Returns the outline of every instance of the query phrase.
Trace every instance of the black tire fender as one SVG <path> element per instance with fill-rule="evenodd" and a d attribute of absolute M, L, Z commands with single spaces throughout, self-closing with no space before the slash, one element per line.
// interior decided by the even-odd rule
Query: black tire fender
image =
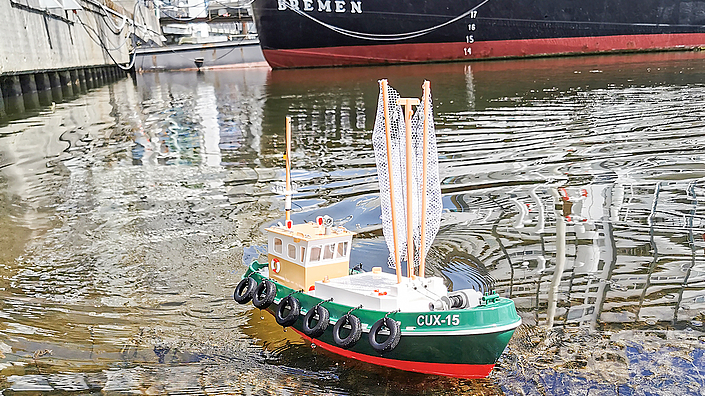
<path fill-rule="evenodd" d="M 255 280 L 251 277 L 247 277 L 242 279 L 238 284 L 235 289 L 233 296 L 235 301 L 241 304 L 244 304 L 248 302 L 253 298 L 254 294 L 257 284 Z"/>
<path fill-rule="evenodd" d="M 354 315 L 350 314 L 344 314 L 335 324 L 333 330 L 333 339 L 337 346 L 346 349 L 350 348 L 355 345 L 360 338 L 362 331 L 360 319 Z M 350 325 L 350 333 L 344 338 L 341 337 L 341 330 L 346 325 Z"/>
<path fill-rule="evenodd" d="M 276 294 L 277 287 L 273 282 L 265 278 L 257 287 L 252 298 L 253 304 L 256 307 L 260 309 L 265 309 L 269 307 L 274 301 Z"/>
<path fill-rule="evenodd" d="M 289 295 L 281 300 L 275 314 L 275 318 L 278 324 L 284 327 L 288 327 L 294 324 L 298 318 L 300 314 L 300 310 L 301 306 L 299 300 L 291 295 Z M 289 311 L 285 316 L 285 311 L 288 306 Z"/>
<path fill-rule="evenodd" d="M 401 331 L 399 323 L 393 319 L 388 317 L 384 317 L 375 322 L 371 328 L 368 336 L 369 338 L 369 342 L 373 349 L 379 353 L 389 352 L 395 348 L 399 342 L 401 337 Z M 389 336 L 382 342 L 378 342 L 377 337 L 383 328 L 389 329 Z"/>
<path fill-rule="evenodd" d="M 314 338 L 320 337 L 326 330 L 329 324 L 330 315 L 328 310 L 324 307 L 320 305 L 317 305 L 309 310 L 304 317 L 302 330 L 305 335 Z M 314 326 L 311 325 L 316 316 L 318 317 L 317 322 Z"/>

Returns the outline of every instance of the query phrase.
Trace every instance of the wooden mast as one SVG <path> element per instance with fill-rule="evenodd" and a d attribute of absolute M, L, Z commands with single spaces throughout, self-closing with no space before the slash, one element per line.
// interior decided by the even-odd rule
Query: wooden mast
<path fill-rule="evenodd" d="M 414 254 L 413 249 L 414 245 L 413 236 L 413 174 L 412 170 L 413 162 L 413 155 L 411 123 L 411 118 L 413 114 L 412 106 L 417 105 L 421 102 L 416 98 L 399 98 L 398 103 L 403 106 L 405 119 L 406 151 L 406 190 L 407 240 L 407 274 L 409 278 L 413 277 L 413 272 Z"/>
<path fill-rule="evenodd" d="M 421 194 L 422 198 L 421 213 L 420 235 L 419 258 L 419 277 L 423 278 L 425 274 L 425 250 L 426 246 L 425 235 L 427 196 L 427 184 L 428 176 L 427 167 L 428 145 L 428 127 L 430 96 L 430 83 L 427 79 L 423 85 L 424 108 L 423 117 L 423 163 L 422 186 L 422 190 Z"/>
<path fill-rule="evenodd" d="M 389 182 L 390 205 L 393 236 L 395 266 L 397 278 L 397 283 L 401 283 L 401 263 L 399 253 L 396 218 L 395 200 L 394 191 L 392 160 L 391 153 L 392 147 L 391 142 L 388 106 L 388 98 L 387 79 L 380 80 L 381 89 L 383 94 L 383 100 L 385 127 L 385 132 L 387 151 L 386 149 L 387 159 L 387 167 Z"/>

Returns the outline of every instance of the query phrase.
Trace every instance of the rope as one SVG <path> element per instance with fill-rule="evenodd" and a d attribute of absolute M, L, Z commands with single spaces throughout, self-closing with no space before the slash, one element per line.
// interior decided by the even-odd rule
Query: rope
<path fill-rule="evenodd" d="M 131 60 L 128 66 L 123 66 L 118 62 L 115 59 L 112 55 L 109 50 L 100 38 L 100 37 L 96 32 L 97 39 L 93 38 L 90 32 L 92 28 L 84 23 L 77 12 L 75 15 L 82 26 L 91 40 L 98 44 L 104 49 L 105 49 L 106 53 L 115 64 L 123 70 L 129 71 L 134 65 L 136 58 L 136 51 L 133 51 Z M 134 28 L 136 28 L 136 24 L 133 24 L 133 35 L 134 33 Z M 139 2 L 137 2 L 135 6 L 136 7 Z"/>
<path fill-rule="evenodd" d="M 127 36 L 126 36 L 122 43 L 118 46 L 116 47 L 108 48 L 105 46 L 102 47 L 106 50 L 111 51 L 117 50 L 123 47 L 126 43 L 129 37 Z M 99 33 L 92 27 L 88 25 L 83 24 L 83 22 L 82 22 L 79 17 L 79 20 L 84 26 L 85 29 L 88 29 L 93 32 L 96 36 L 97 37 L 99 37 Z M 97 43 L 98 43 L 96 40 L 92 40 Z M 90 35 L 88 36 L 92 38 Z"/>
<path fill-rule="evenodd" d="M 300 9 L 292 7 L 289 2 L 285 2 L 287 8 L 302 16 L 307 18 L 323 26 L 340 34 L 351 37 L 364 40 L 381 41 L 406 40 L 411 39 L 425 35 L 431 32 L 453 23 L 467 16 L 491 0 L 484 0 L 483 2 L 456 17 L 435 26 L 412 32 L 393 34 L 377 34 L 353 31 L 345 29 L 329 24 L 301 11 Z"/>
<path fill-rule="evenodd" d="M 362 308 L 364 306 L 361 304 L 356 307 L 351 308 L 347 313 L 346 315 L 349 315 L 354 311 Z"/>
<path fill-rule="evenodd" d="M 122 44 L 114 48 L 108 48 L 101 39 L 97 31 L 83 22 L 78 13 L 74 13 L 90 39 L 102 47 L 113 62 L 116 65 L 123 70 L 128 71 L 134 67 L 136 59 L 136 52 L 134 49 L 130 55 L 132 59 L 126 67 L 117 62 L 110 52 L 122 48 L 127 41 L 128 37 L 126 37 Z M 142 6 L 141 1 L 136 1 L 133 10 L 133 18 L 130 22 L 133 28 L 132 35 L 136 37 L 136 31 L 137 27 L 136 16 L 138 8 L 144 24 L 146 20 L 142 12 Z M 155 32 L 145 25 L 139 27 L 148 32 L 153 33 Z M 120 14 L 123 18 L 123 26 L 129 19 L 124 15 Z M 103 10 L 107 16 L 109 10 L 103 7 Z M 91 34 L 91 30 L 96 35 L 95 39 Z M 91 3 L 95 3 L 92 0 L 86 0 Z M 102 6 L 102 4 L 98 2 Z"/>
<path fill-rule="evenodd" d="M 332 302 L 333 300 L 332 296 L 331 298 L 327 299 L 328 300 L 323 300 L 321 301 L 312 308 L 312 309 L 316 309 L 316 308 L 324 303 L 328 302 Z"/>
<path fill-rule="evenodd" d="M 392 34 L 376 34 L 349 30 L 329 24 L 301 11 L 300 9 L 292 7 L 289 2 L 285 2 L 287 8 L 299 15 L 307 18 L 323 26 L 340 34 L 354 38 L 365 40 L 380 41 L 406 40 L 416 38 L 458 21 L 475 11 L 491 0 L 485 0 L 473 8 L 447 21 L 435 26 L 420 30 L 411 32 Z M 613 23 L 582 21 L 551 21 L 551 23 L 562 23 L 573 24 L 596 25 L 625 26 L 658 26 L 658 24 L 634 23 Z M 674 27 L 701 27 L 700 25 L 684 24 L 668 25 Z M 529 22 L 538 22 L 534 20 L 524 20 L 501 18 L 497 18 L 494 20 L 507 20 Z"/>
<path fill-rule="evenodd" d="M 234 47 L 230 49 L 231 50 L 227 52 L 223 55 L 211 61 L 207 61 L 210 62 L 215 62 L 227 56 L 228 55 L 238 47 Z"/>
<path fill-rule="evenodd" d="M 287 294 L 287 298 L 297 293 L 301 293 L 305 290 L 302 289 L 298 289 L 300 290 L 296 290 L 292 291 L 288 296 Z"/>
<path fill-rule="evenodd" d="M 122 22 L 120 26 L 115 25 L 105 6 L 101 3 L 98 3 L 102 9 L 105 14 L 104 14 L 103 18 L 109 22 L 108 24 L 111 30 L 115 34 L 119 34 L 123 30 L 127 23 L 128 19 L 126 15 L 122 14 L 121 13 L 122 18 Z"/>
<path fill-rule="evenodd" d="M 204 64 L 207 63 L 213 63 L 225 57 L 231 53 L 233 51 L 239 47 L 234 47 L 229 50 L 229 51 L 215 59 L 211 60 L 204 60 Z M 171 52 L 182 58 L 192 61 L 195 61 L 195 59 L 190 57 L 185 56 L 176 51 L 172 48 L 168 48 Z"/>

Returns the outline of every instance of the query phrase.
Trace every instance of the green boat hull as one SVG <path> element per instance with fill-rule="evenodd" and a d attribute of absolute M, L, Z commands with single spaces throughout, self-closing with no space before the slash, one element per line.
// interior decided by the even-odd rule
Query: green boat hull
<path fill-rule="evenodd" d="M 465 378 L 480 378 L 488 376 L 521 321 L 512 300 L 496 296 L 485 298 L 480 306 L 470 308 L 428 312 L 387 312 L 363 309 L 321 300 L 321 299 L 274 282 L 278 286 L 274 303 L 266 309 L 274 316 L 282 299 L 292 294 L 301 302 L 301 313 L 292 328 L 306 339 L 318 346 L 340 355 L 374 364 L 410 371 Z M 369 328 L 386 315 L 400 323 L 401 337 L 396 347 L 385 353 L 376 352 L 368 341 Z M 358 317 L 362 324 L 362 336 L 358 342 L 347 348 L 337 346 L 333 337 L 333 323 L 349 312 Z M 330 312 L 330 324 L 319 338 L 313 339 L 303 334 L 303 316 L 318 303 Z M 259 270 L 267 265 L 254 262 L 243 277 L 251 277 L 259 283 L 267 278 Z"/>

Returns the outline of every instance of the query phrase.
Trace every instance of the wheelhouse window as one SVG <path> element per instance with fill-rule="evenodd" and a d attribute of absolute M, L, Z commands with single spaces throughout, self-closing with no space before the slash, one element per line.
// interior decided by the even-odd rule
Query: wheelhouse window
<path fill-rule="evenodd" d="M 348 243 L 347 241 L 345 242 L 341 242 L 337 244 L 337 247 L 336 258 L 347 257 Z"/>
<path fill-rule="evenodd" d="M 301 246 L 300 249 L 300 258 L 301 262 L 304 262 L 306 257 L 306 248 L 303 246 Z"/>
<path fill-rule="evenodd" d="M 321 251 L 321 246 L 315 246 L 311 248 L 310 253 L 310 262 L 315 262 L 320 261 Z"/>
<path fill-rule="evenodd" d="M 334 256 L 335 244 L 329 244 L 324 246 L 324 255 L 323 259 L 326 260 L 334 259 L 333 258 Z"/>
<path fill-rule="evenodd" d="M 283 254 L 283 243 L 281 239 L 279 238 L 274 238 L 274 244 L 273 248 L 275 253 Z"/>
<path fill-rule="evenodd" d="M 287 253 L 288 257 L 292 259 L 296 259 L 296 246 L 293 244 L 288 244 L 287 247 Z"/>

